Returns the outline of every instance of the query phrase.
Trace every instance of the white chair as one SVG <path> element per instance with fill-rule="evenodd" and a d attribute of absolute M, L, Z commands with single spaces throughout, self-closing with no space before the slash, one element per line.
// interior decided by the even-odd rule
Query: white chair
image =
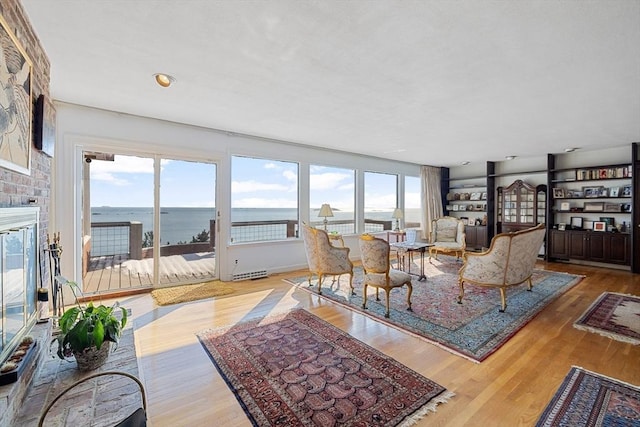
<path fill-rule="evenodd" d="M 376 300 L 379 301 L 379 297 L 378 292 L 380 288 L 384 289 L 386 294 L 386 310 L 385 317 L 390 318 L 390 291 L 395 288 L 401 287 L 407 284 L 408 290 L 407 299 L 408 311 L 412 311 L 411 304 L 411 297 L 412 291 L 411 276 L 407 273 L 395 269 L 391 269 L 389 257 L 390 253 L 390 248 L 389 244 L 386 240 L 374 237 L 368 234 L 363 234 L 359 240 L 359 245 L 361 253 L 362 265 L 364 272 L 363 304 L 361 308 L 366 309 L 367 297 L 367 290 L 368 286 L 372 286 L 376 288 Z"/>

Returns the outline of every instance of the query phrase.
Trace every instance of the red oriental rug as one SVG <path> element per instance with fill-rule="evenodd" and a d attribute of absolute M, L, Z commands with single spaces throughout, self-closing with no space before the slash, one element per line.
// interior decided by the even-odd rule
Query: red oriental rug
<path fill-rule="evenodd" d="M 536 427 L 605 427 L 640 426 L 640 388 L 596 373 L 590 372 L 578 367 L 572 367 L 570 371 L 537 422 Z"/>
<path fill-rule="evenodd" d="M 577 329 L 585 330 L 599 334 L 616 340 L 633 344 L 640 344 L 640 297 L 636 296 L 617 293 L 604 292 L 574 324 Z"/>
<path fill-rule="evenodd" d="M 250 321 L 233 326 L 200 332 L 197 337 L 245 411 L 253 425 L 258 426 L 358 426 L 373 425 L 386 426 L 411 425 L 451 397 L 453 393 L 319 318 L 301 308 L 288 313 Z"/>

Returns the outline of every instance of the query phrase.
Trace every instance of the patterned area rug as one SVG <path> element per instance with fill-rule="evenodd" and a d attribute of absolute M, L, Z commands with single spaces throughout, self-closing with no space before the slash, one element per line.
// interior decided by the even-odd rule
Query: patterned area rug
<path fill-rule="evenodd" d="M 582 276 L 538 270 L 533 273 L 534 291 L 528 292 L 526 283 L 507 290 L 507 308 L 505 313 L 499 313 L 500 303 L 499 290 L 466 285 L 463 304 L 458 304 L 456 299 L 459 293 L 457 272 L 462 264 L 453 257 L 441 256 L 431 264 L 425 260 L 426 281 L 413 280 L 412 313 L 406 310 L 406 287 L 391 290 L 391 312 L 389 320 L 384 318 L 385 308 L 384 291 L 381 291 L 381 300 L 377 302 L 374 295 L 376 289 L 369 287 L 371 294 L 367 300 L 367 310 L 362 310 L 362 268 L 354 268 L 354 284 L 356 296 L 349 293 L 348 275 L 343 275 L 333 284 L 330 276 L 325 279 L 322 287 L 323 297 L 386 323 L 424 338 L 452 352 L 477 362 L 482 361 L 495 351 L 544 308 L 548 304 L 580 281 Z M 317 282 L 315 275 L 310 288 L 306 276 L 285 280 L 301 288 L 317 294 Z"/>
<path fill-rule="evenodd" d="M 564 426 L 569 427 L 594 426 L 640 426 L 640 388 L 573 366 L 569 373 L 537 422 L 536 427 Z"/>
<path fill-rule="evenodd" d="M 275 425 L 288 426 L 332 426 L 336 425 L 363 426 L 382 426 L 411 425 L 454 395 L 442 387 L 306 311 L 299 309 L 286 314 L 251 321 L 230 327 L 200 332 L 198 337 L 220 373 L 224 378 L 253 424 L 257 426 Z"/>
<path fill-rule="evenodd" d="M 203 283 L 162 288 L 153 290 L 151 294 L 158 305 L 168 305 L 197 300 L 230 294 L 234 292 L 234 288 L 219 281 L 209 281 Z"/>
<path fill-rule="evenodd" d="M 576 328 L 593 332 L 620 341 L 637 345 L 640 344 L 640 297 L 636 296 L 616 293 L 604 292 L 574 324 Z"/>

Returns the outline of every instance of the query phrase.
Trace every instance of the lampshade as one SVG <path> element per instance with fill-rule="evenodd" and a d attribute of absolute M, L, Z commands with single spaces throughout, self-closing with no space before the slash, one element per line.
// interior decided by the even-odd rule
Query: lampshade
<path fill-rule="evenodd" d="M 401 209 L 397 208 L 393 210 L 392 218 L 397 219 L 402 219 L 403 217 L 403 213 Z"/>
<path fill-rule="evenodd" d="M 322 204 L 322 205 L 319 212 L 318 217 L 332 217 L 334 216 L 331 208 L 329 204 Z"/>

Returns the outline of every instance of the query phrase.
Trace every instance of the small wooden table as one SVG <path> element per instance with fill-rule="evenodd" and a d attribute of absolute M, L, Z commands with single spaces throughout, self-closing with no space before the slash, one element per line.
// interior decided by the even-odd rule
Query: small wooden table
<path fill-rule="evenodd" d="M 407 253 L 409 258 L 407 265 L 407 273 L 418 276 L 418 281 L 426 280 L 426 276 L 424 273 L 424 259 L 425 253 L 429 247 L 434 245 L 431 243 L 419 243 L 397 242 L 389 244 L 392 248 L 396 249 L 398 257 L 399 269 L 403 270 L 404 266 L 404 262 L 400 262 L 400 258 L 404 256 L 404 253 Z M 420 252 L 420 274 L 412 273 L 410 270 L 411 264 L 413 260 L 412 252 Z"/>

